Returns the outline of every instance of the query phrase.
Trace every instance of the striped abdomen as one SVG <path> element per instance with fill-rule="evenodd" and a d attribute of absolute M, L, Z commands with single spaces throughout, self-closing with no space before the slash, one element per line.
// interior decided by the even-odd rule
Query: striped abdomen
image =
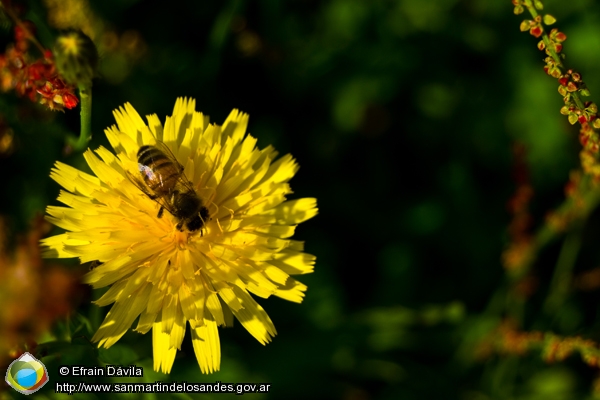
<path fill-rule="evenodd" d="M 175 187 L 182 172 L 180 168 L 162 151 L 154 146 L 145 145 L 139 148 L 137 155 L 138 159 L 138 167 L 145 183 L 151 189 L 158 195 L 163 196 L 168 195 Z"/>

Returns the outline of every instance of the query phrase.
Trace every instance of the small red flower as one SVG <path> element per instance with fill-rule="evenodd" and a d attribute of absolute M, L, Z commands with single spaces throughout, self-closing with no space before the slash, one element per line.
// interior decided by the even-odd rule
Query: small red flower
<path fill-rule="evenodd" d="M 74 95 L 70 93 L 66 93 L 63 95 L 63 99 L 64 105 L 67 109 L 71 109 L 76 107 L 78 103 L 78 98 Z"/>
<path fill-rule="evenodd" d="M 590 137 L 582 132 L 581 134 L 580 132 L 579 139 L 580 143 L 584 148 L 587 145 L 589 138 Z"/>
<path fill-rule="evenodd" d="M 71 109 L 75 107 L 78 103 L 77 97 L 72 93 L 73 87 L 66 85 L 57 75 L 45 83 L 43 87 L 36 91 L 42 96 L 40 102 L 52 110 L 58 110 L 62 111 L 64 107 Z"/>
<path fill-rule="evenodd" d="M 30 21 L 25 20 L 20 24 L 15 27 L 15 39 L 17 42 L 24 41 L 28 39 L 33 35 L 35 34 L 35 25 Z"/>
<path fill-rule="evenodd" d="M 27 97 L 32 101 L 39 101 L 52 110 L 63 110 L 66 106 L 69 110 L 77 105 L 78 100 L 74 93 L 76 87 L 66 84 L 59 76 L 55 64 L 52 52 L 44 49 L 43 57 L 31 62 L 28 51 L 29 43 L 35 30 L 35 25 L 27 20 L 15 27 L 15 44 L 9 46 L 4 54 L 0 54 L 0 89 L 4 91 L 15 90 L 18 95 Z"/>
<path fill-rule="evenodd" d="M 539 38 L 543 33 L 543 29 L 539 26 L 535 26 L 530 29 L 530 34 L 537 38 Z"/>

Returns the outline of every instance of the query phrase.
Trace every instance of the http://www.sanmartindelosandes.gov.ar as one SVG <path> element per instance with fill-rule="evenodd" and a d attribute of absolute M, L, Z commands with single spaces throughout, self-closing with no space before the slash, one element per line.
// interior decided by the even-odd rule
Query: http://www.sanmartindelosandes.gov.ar
<path fill-rule="evenodd" d="M 10 364 L 7 370 L 5 380 L 13 389 L 23 394 L 28 395 L 37 391 L 48 382 L 48 375 L 47 370 L 44 364 L 29 353 L 26 352 Z"/>

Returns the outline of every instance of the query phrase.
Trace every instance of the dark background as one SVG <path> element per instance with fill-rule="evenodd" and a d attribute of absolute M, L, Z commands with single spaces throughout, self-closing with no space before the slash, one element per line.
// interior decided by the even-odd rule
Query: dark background
<path fill-rule="evenodd" d="M 162 121 L 171 113 L 176 97 L 189 96 L 212 121 L 221 124 L 233 107 L 250 114 L 249 130 L 262 148 L 271 143 L 283 154 L 291 152 L 302 167 L 291 183 L 295 197 L 317 197 L 320 212 L 316 218 L 300 225 L 294 238 L 306 241 L 307 251 L 318 256 L 314 274 L 299 277 L 310 288 L 301 306 L 274 298 L 260 301 L 279 330 L 273 342 L 263 348 L 240 326 L 220 330 L 223 358 L 219 374 L 201 376 L 188 336 L 169 377 L 151 372 L 151 336 L 129 333 L 109 351 L 97 353 L 84 339 L 59 351 L 73 363 L 88 361 L 143 365 L 147 381 L 163 380 L 197 382 L 271 382 L 270 395 L 244 395 L 262 399 L 531 399 L 591 399 L 596 371 L 584 365 L 577 355 L 557 364 L 544 364 L 538 351 L 519 357 L 493 354 L 477 358 L 478 346 L 506 315 L 502 308 L 487 307 L 494 293 L 502 292 L 506 280 L 500 257 L 508 242 L 507 227 L 511 219 L 506 206 L 516 187 L 512 174 L 514 142 L 523 143 L 535 193 L 531 206 L 534 225 L 540 226 L 547 211 L 561 204 L 570 170 L 579 167 L 577 132 L 558 111 L 562 105 L 557 82 L 542 72 L 544 54 L 535 49 L 538 40 L 518 28 L 525 15 L 514 16 L 511 1 L 457 0 L 134 1 L 109 1 L 29 1 L 27 18 L 36 24 L 40 41 L 49 48 L 60 28 L 81 27 L 97 43 L 101 57 L 99 76 L 94 82 L 91 148 L 108 144 L 102 130 L 115 123 L 111 111 L 129 101 L 141 115 L 156 113 Z M 79 131 L 78 110 L 55 114 L 7 92 L 0 99 L 0 109 L 15 133 L 15 152 L 0 159 L 3 172 L 0 208 L 13 234 L 24 231 L 35 214 L 56 201 L 59 186 L 47 177 L 55 159 L 88 171 L 81 154 L 62 155 L 65 133 Z M 540 316 L 540 304 L 546 295 L 560 246 L 558 241 L 543 251 L 533 270 L 539 284 L 525 310 L 524 328 L 599 339 L 597 312 L 598 292 L 574 291 L 554 316 Z M 600 4 L 591 0 L 547 1 L 544 10 L 558 18 L 557 27 L 569 37 L 564 46 L 568 64 L 578 69 L 594 96 L 600 92 Z M 587 222 L 582 252 L 574 268 L 576 274 L 598 266 L 596 214 Z M 83 294 L 77 311 L 97 327 L 105 311 L 89 305 L 90 293 Z M 60 4 L 75 15 L 57 23 L 61 8 Z M 4 30 L 4 43 L 12 41 L 12 30 Z M 56 397 L 48 387 L 43 395 Z M 224 394 L 196 398 L 222 398 Z"/>

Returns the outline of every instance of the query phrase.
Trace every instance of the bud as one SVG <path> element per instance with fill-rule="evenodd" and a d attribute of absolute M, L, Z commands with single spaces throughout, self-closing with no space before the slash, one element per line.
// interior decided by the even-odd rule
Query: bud
<path fill-rule="evenodd" d="M 567 91 L 570 92 L 574 92 L 578 90 L 579 89 L 578 85 L 574 82 L 568 82 L 567 87 Z"/>
<path fill-rule="evenodd" d="M 530 34 L 537 38 L 541 36 L 543 33 L 543 29 L 538 25 L 534 26 L 530 29 Z"/>
<path fill-rule="evenodd" d="M 567 86 L 567 85 L 569 81 L 569 76 L 566 75 L 561 77 L 558 80 L 561 86 Z"/>
<path fill-rule="evenodd" d="M 526 31 L 530 29 L 531 27 L 531 22 L 533 21 L 527 20 L 523 20 L 520 25 L 520 30 L 522 31 Z"/>
<path fill-rule="evenodd" d="M 554 48 L 556 52 L 556 53 L 560 53 L 561 52 L 563 47 L 562 44 L 556 43 L 554 43 Z"/>
<path fill-rule="evenodd" d="M 586 146 L 589 140 L 589 136 L 583 133 L 580 133 L 579 138 L 580 144 L 584 147 Z"/>
<path fill-rule="evenodd" d="M 91 86 L 91 81 L 95 74 L 98 61 L 98 53 L 96 47 L 91 39 L 80 31 L 71 30 L 62 34 L 56 39 L 54 50 L 54 55 L 56 59 L 56 65 L 62 77 L 66 82 L 77 85 Z"/>
<path fill-rule="evenodd" d="M 562 42 L 566 40 L 567 38 L 567 37 L 564 33 L 560 32 L 557 32 L 555 35 L 555 40 L 559 42 Z"/>
<path fill-rule="evenodd" d="M 568 120 L 571 125 L 574 125 L 578 120 L 578 116 L 575 114 L 571 114 L 568 116 Z"/>
<path fill-rule="evenodd" d="M 556 22 L 556 18 L 551 15 L 547 14 L 545 16 L 544 14 L 543 20 L 546 25 L 551 25 L 555 23 Z"/>
<path fill-rule="evenodd" d="M 558 87 L 558 91 L 560 95 L 564 97 L 565 96 L 566 96 L 568 92 L 567 91 L 566 87 L 561 85 Z"/>
<path fill-rule="evenodd" d="M 557 79 L 561 77 L 562 76 L 562 72 L 559 67 L 554 66 L 550 71 L 550 76 Z"/>
<path fill-rule="evenodd" d="M 545 48 L 545 44 L 543 40 L 542 40 L 538 42 L 538 49 L 540 50 L 544 50 Z"/>

